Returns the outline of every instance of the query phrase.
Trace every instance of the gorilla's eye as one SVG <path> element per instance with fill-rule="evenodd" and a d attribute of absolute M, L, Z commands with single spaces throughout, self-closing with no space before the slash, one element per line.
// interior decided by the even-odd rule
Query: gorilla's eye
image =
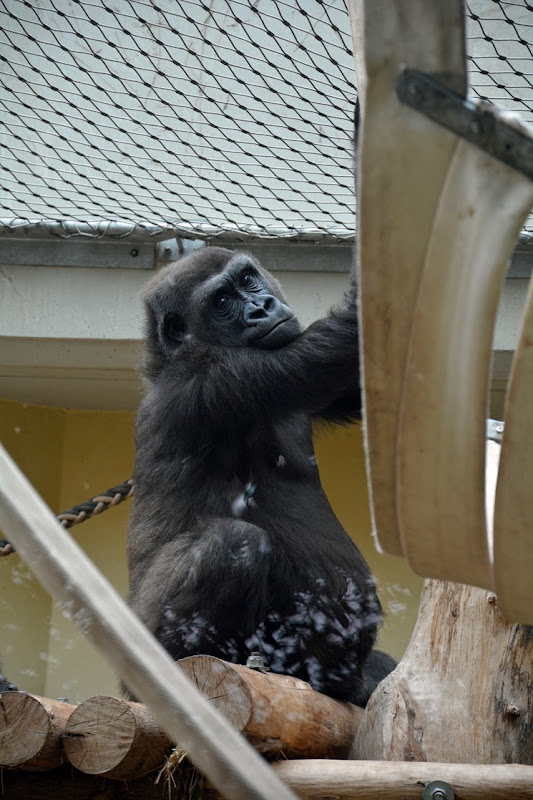
<path fill-rule="evenodd" d="M 242 287 L 246 288 L 252 285 L 253 281 L 253 274 L 249 269 L 240 274 L 239 282 Z"/>
<path fill-rule="evenodd" d="M 217 310 L 222 310 L 227 306 L 230 301 L 229 295 L 225 294 L 220 294 L 214 298 L 214 305 Z"/>
<path fill-rule="evenodd" d="M 168 314 L 165 320 L 164 329 L 166 336 L 170 339 L 181 342 L 183 340 L 185 329 L 184 321 L 181 317 L 175 314 Z"/>

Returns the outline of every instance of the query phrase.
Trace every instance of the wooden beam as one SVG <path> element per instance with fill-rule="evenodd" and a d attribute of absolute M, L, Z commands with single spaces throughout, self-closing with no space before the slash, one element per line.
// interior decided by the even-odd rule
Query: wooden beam
<path fill-rule="evenodd" d="M 420 800 L 425 786 L 433 780 L 445 780 L 455 789 L 457 800 L 533 800 L 533 767 L 518 765 L 477 765 L 416 762 L 348 761 L 320 760 L 280 761 L 274 768 L 280 778 L 290 786 L 297 797 L 307 800 L 408 800 Z M 193 797 L 205 800 L 221 800 L 218 795 L 187 767 L 183 772 L 177 771 L 169 778 L 162 776 L 158 782 L 158 772 L 130 781 L 112 781 L 100 776 L 82 774 L 67 765 L 48 773 L 31 773 L 13 770 L 2 770 L 2 796 L 9 800 L 96 800 L 181 800 L 185 797 Z"/>
<path fill-rule="evenodd" d="M 430 782 L 440 780 L 449 783 L 455 790 L 458 800 L 533 800 L 533 767 L 520 765 L 481 765 L 415 762 L 353 761 L 332 761 L 308 760 L 281 762 L 275 768 L 278 774 L 295 792 L 299 798 L 349 800 L 421 800 L 423 789 Z"/>

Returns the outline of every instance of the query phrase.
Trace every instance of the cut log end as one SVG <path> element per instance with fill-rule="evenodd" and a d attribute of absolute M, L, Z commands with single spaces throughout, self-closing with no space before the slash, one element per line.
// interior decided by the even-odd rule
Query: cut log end
<path fill-rule="evenodd" d="M 0 695 L 0 766 L 17 767 L 34 771 L 48 770 L 59 766 L 65 759 L 62 742 L 62 738 L 68 718 L 74 707 L 73 705 L 27 694 L 23 692 L 7 692 Z"/>
<path fill-rule="evenodd" d="M 308 683 L 293 677 L 253 670 L 243 666 L 222 661 L 214 657 L 200 655 L 179 660 L 179 665 L 197 686 L 238 729 L 243 732 L 260 752 L 271 754 L 282 752 L 288 757 L 317 757 L 342 758 L 347 756 L 364 711 L 348 703 L 341 702 L 314 691 Z"/>
<path fill-rule="evenodd" d="M 116 779 L 137 777 L 160 766 L 172 745 L 165 733 L 161 730 L 148 710 L 140 704 L 105 696 L 96 696 L 84 702 L 74 710 L 68 722 L 65 734 L 65 752 L 72 765 L 84 773 L 102 775 Z"/>
<path fill-rule="evenodd" d="M 245 730 L 252 714 L 252 703 L 250 691 L 244 678 L 236 671 L 235 666 L 211 656 L 199 655 L 181 659 L 178 663 L 180 667 L 203 695 L 240 731 Z M 246 672 L 254 674 L 252 670 L 247 669 Z"/>

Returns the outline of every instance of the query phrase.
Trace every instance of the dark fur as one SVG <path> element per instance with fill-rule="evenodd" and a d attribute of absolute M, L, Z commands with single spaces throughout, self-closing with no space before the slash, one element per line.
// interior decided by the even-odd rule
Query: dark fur
<path fill-rule="evenodd" d="M 3 692 L 13 691 L 17 691 L 17 686 L 11 682 L 2 674 L 1 669 L 1 664 L 0 666 L 0 694 Z"/>
<path fill-rule="evenodd" d="M 336 518 L 322 490 L 314 458 L 311 430 L 312 418 L 343 421 L 360 415 L 358 340 L 354 296 L 349 297 L 344 306 L 301 332 L 295 319 L 283 323 L 270 338 L 247 340 L 269 326 L 268 316 L 288 307 L 279 284 L 250 257 L 219 248 L 207 248 L 179 261 L 156 276 L 144 293 L 147 316 L 145 377 L 149 386 L 136 420 L 135 494 L 129 532 L 130 604 L 175 659 L 200 652 L 244 664 L 251 651 L 260 651 L 270 669 L 308 680 L 315 689 L 344 700 L 366 702 L 369 684 L 365 686 L 361 669 L 373 645 L 381 618 L 381 609 L 367 564 Z M 231 315 L 221 320 L 212 304 L 219 282 L 239 273 L 243 264 L 252 266 L 256 289 L 238 291 L 244 298 L 231 303 Z M 249 323 L 243 321 L 257 298 L 265 297 L 275 310 L 258 311 Z"/>

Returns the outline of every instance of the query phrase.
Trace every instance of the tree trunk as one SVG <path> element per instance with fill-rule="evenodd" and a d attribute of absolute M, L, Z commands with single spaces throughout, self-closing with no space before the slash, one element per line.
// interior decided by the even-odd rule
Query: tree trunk
<path fill-rule="evenodd" d="M 496 596 L 491 592 L 459 584 L 427 580 L 424 585 L 417 622 L 410 643 L 400 664 L 380 685 L 371 698 L 354 742 L 352 757 L 365 760 L 420 761 L 484 764 L 533 763 L 533 628 L 507 622 L 498 609 Z"/>

